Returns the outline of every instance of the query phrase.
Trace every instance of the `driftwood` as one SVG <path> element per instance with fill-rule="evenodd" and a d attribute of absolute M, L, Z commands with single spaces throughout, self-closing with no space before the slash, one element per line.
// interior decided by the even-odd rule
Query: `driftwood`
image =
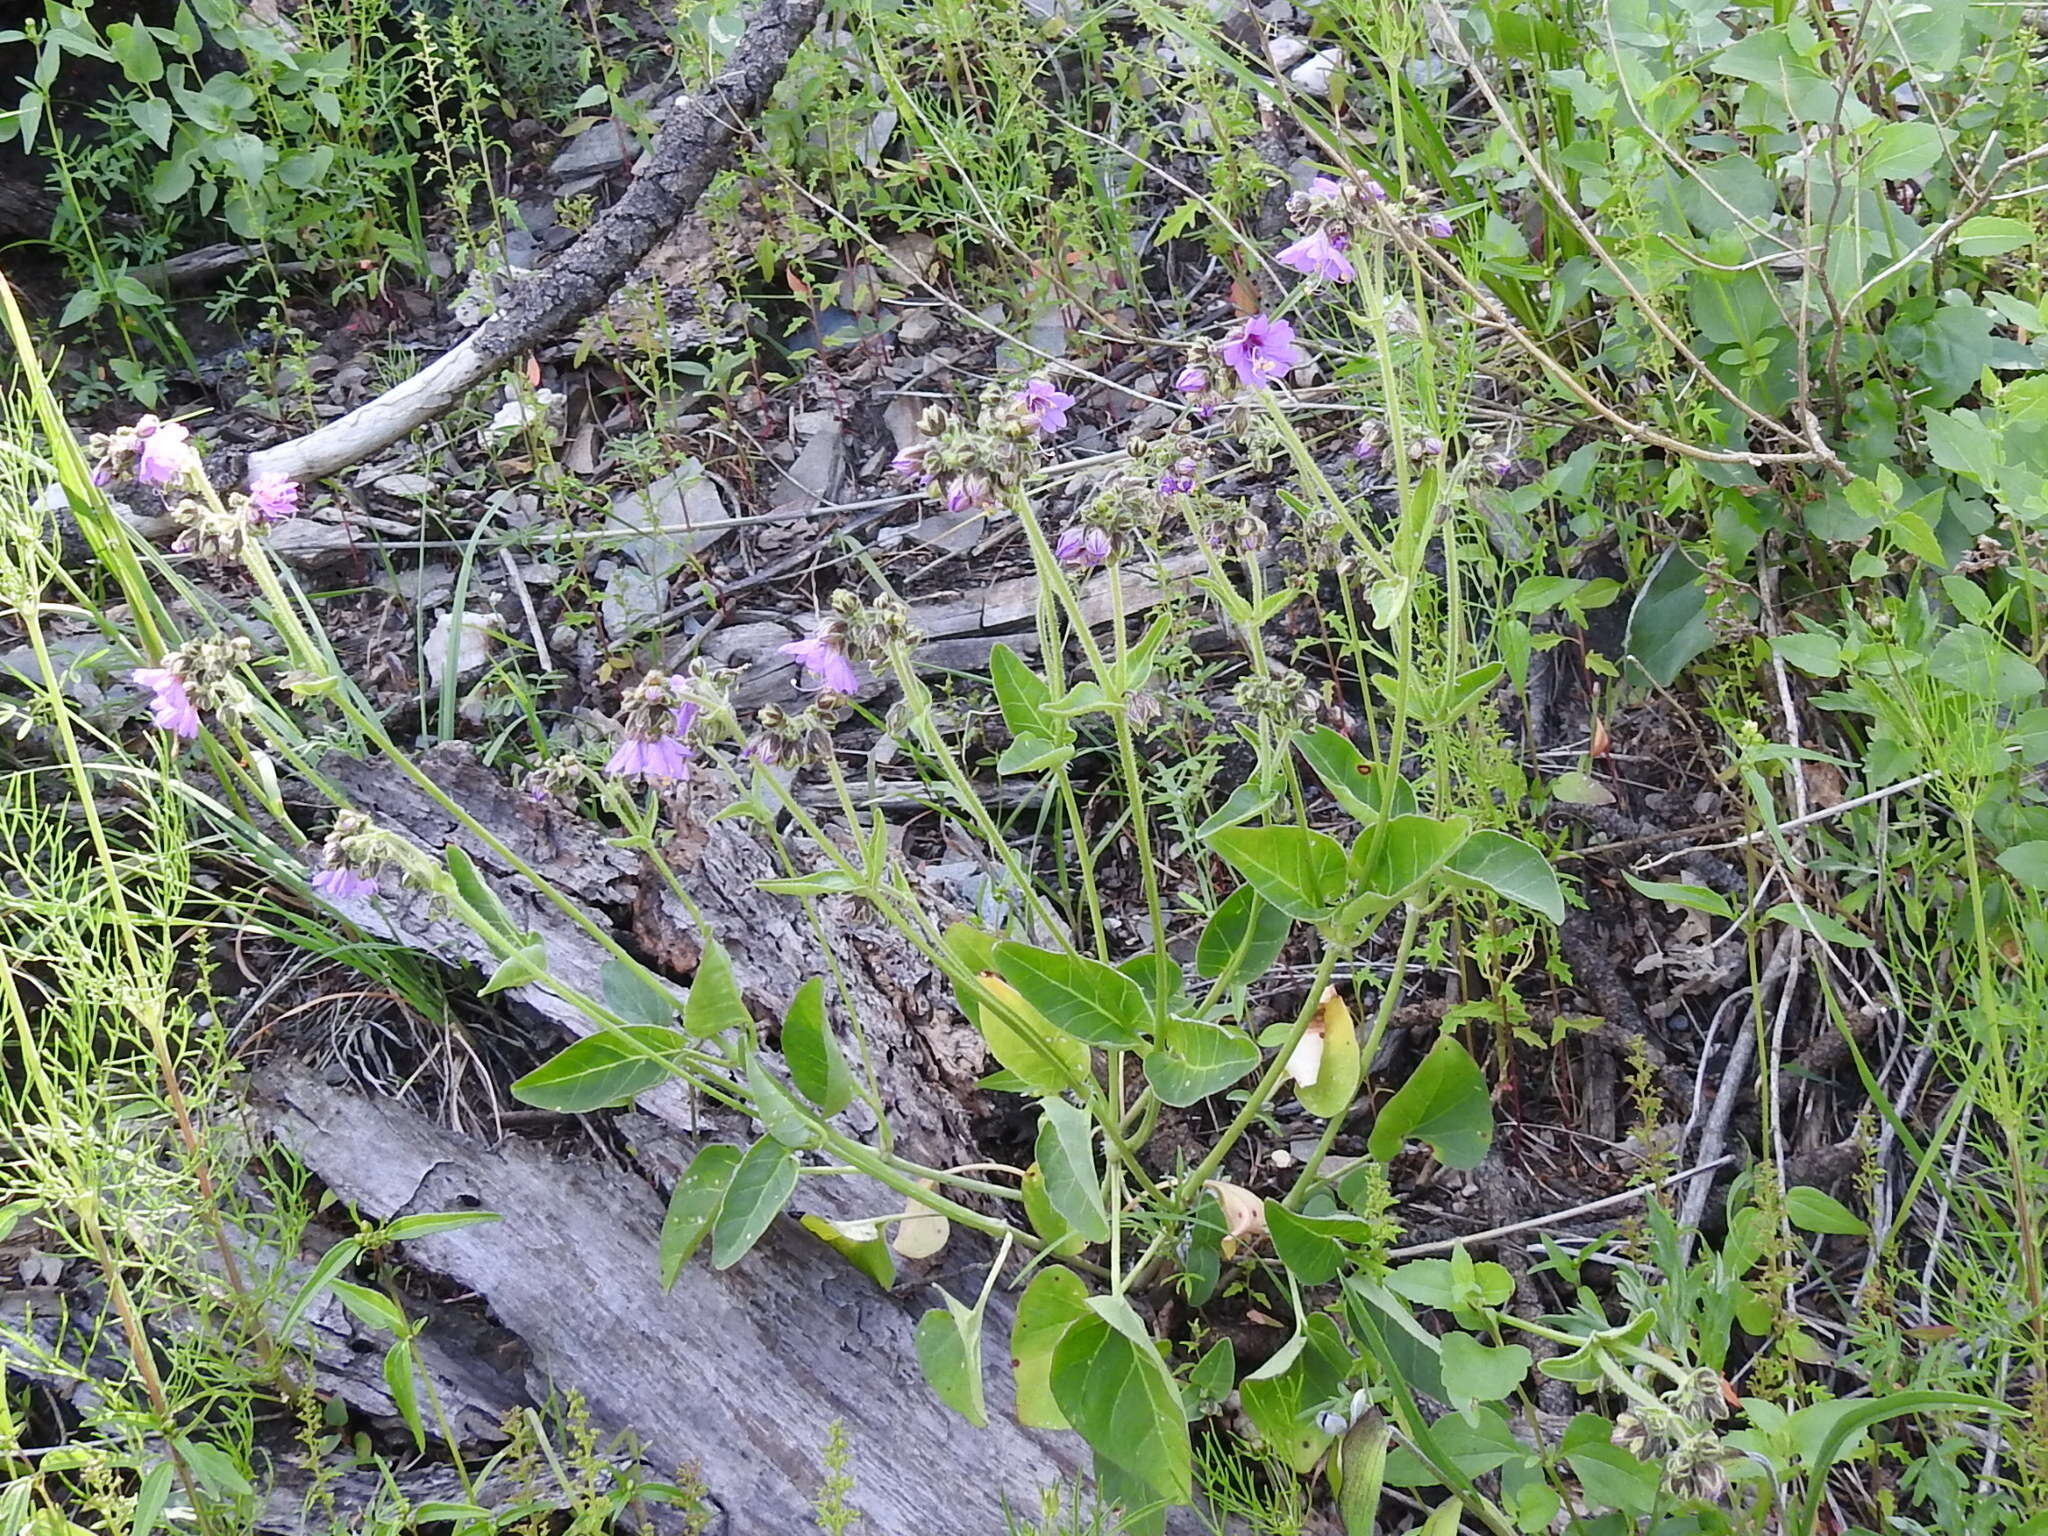
<path fill-rule="evenodd" d="M 496 312 L 460 343 L 411 378 L 311 434 L 253 453 L 247 465 L 248 477 L 281 476 L 303 482 L 332 474 L 401 439 L 448 409 L 504 365 L 599 308 L 661 237 L 694 207 L 736 142 L 743 125 L 759 113 L 815 19 L 820 0 L 762 0 L 724 71 L 703 93 L 674 100 L 647 160 L 628 191 L 542 273 L 517 287 Z"/>
<path fill-rule="evenodd" d="M 668 1294 L 657 1285 L 662 1200 L 634 1176 L 511 1140 L 493 1148 L 440 1129 L 405 1107 L 330 1087 L 300 1065 L 280 1059 L 258 1075 L 259 1104 L 275 1135 L 332 1188 L 376 1219 L 436 1210 L 491 1209 L 503 1220 L 412 1240 L 406 1258 L 484 1296 L 496 1318 L 531 1349 L 537 1396 L 551 1387 L 580 1390 L 600 1426 L 634 1431 L 653 1470 L 694 1464 L 724 1514 L 728 1534 L 806 1531 L 824 1473 L 820 1454 L 835 1420 L 844 1425 L 852 1446 L 853 1505 L 876 1536 L 989 1536 L 1004 1529 L 1003 1504 L 1030 1511 L 1042 1486 L 1085 1472 L 1088 1457 L 1077 1436 L 1026 1432 L 1011 1420 L 1006 1303 L 998 1294 L 984 1339 L 990 1427 L 977 1431 L 942 1406 L 920 1379 L 911 1332 L 935 1296 L 912 1299 L 875 1288 L 784 1217 L 740 1264 L 720 1274 L 695 1261 Z M 841 1181 L 805 1181 L 796 1203 Z M 949 1287 L 957 1294 L 979 1277 L 970 1269 Z"/>

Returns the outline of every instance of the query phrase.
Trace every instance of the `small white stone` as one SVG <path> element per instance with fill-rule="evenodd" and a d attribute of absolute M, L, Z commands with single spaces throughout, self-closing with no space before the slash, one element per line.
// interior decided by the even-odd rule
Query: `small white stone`
<path fill-rule="evenodd" d="M 1296 85 L 1309 94 L 1320 97 L 1328 95 L 1332 78 L 1340 67 L 1342 56 L 1340 50 L 1333 48 L 1320 51 L 1290 72 L 1288 78 Z"/>

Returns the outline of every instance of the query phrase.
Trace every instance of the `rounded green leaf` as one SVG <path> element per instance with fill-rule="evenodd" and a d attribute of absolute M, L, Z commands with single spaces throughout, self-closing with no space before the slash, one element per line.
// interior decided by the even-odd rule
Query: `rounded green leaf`
<path fill-rule="evenodd" d="M 1180 1504 L 1191 1498 L 1191 1449 L 1188 1428 L 1178 1389 L 1155 1350 L 1132 1339 L 1101 1316 L 1093 1313 L 1073 1323 L 1055 1345 L 1050 1370 L 1051 1390 L 1059 1410 L 1096 1453 L 1155 1496 Z"/>
<path fill-rule="evenodd" d="M 793 1155 L 773 1139 L 763 1139 L 750 1148 L 735 1168 L 711 1231 L 713 1268 L 723 1270 L 735 1263 L 751 1249 L 785 1207 L 798 1182 L 798 1165 Z"/>
<path fill-rule="evenodd" d="M 1142 1043 L 1141 1031 L 1151 1023 L 1144 992 L 1131 977 L 1086 956 L 1043 949 L 1006 941 L 995 946 L 995 968 L 1042 1017 L 1064 1033 L 1089 1044 L 1111 1048 L 1131 1048 Z"/>
<path fill-rule="evenodd" d="M 981 1315 L 940 1290 L 945 1306 L 924 1313 L 915 1330 L 915 1349 L 927 1380 L 938 1397 L 978 1428 L 986 1426 L 981 1347 Z"/>
<path fill-rule="evenodd" d="M 1029 1427 L 1053 1430 L 1070 1428 L 1053 1395 L 1050 1378 L 1053 1355 L 1058 1344 L 1072 1325 L 1092 1316 L 1088 1308 L 1086 1287 L 1078 1275 L 1062 1266 L 1050 1266 L 1039 1271 L 1019 1301 L 1012 1324 L 1011 1353 L 1015 1382 L 1015 1408 L 1018 1421 Z"/>
<path fill-rule="evenodd" d="M 1425 1141 L 1446 1166 L 1463 1170 L 1478 1166 L 1490 1147 L 1494 1130 L 1490 1096 L 1483 1072 L 1458 1040 L 1444 1035 L 1377 1116 L 1367 1146 L 1371 1156 L 1382 1162 L 1390 1161 L 1410 1138 Z"/>
<path fill-rule="evenodd" d="M 1555 923 L 1561 923 L 1566 913 L 1563 893 L 1554 871 L 1540 852 L 1527 842 L 1498 831 L 1484 830 L 1472 833 L 1446 862 L 1446 868 L 1455 876 L 1540 913 Z"/>
<path fill-rule="evenodd" d="M 1334 839 L 1308 828 L 1292 826 L 1228 827 L 1209 836 L 1207 843 L 1274 907 L 1293 918 L 1316 918 L 1345 896 L 1349 877 L 1345 849 Z"/>
<path fill-rule="evenodd" d="M 782 1025 L 781 1048 L 792 1080 L 798 1090 L 827 1117 L 838 1114 L 854 1099 L 855 1083 L 830 1024 L 825 1004 L 822 978 L 813 978 L 803 985 L 792 1000 Z"/>
<path fill-rule="evenodd" d="M 670 1079 L 688 1041 L 675 1030 L 656 1026 L 633 1026 L 607 1031 L 576 1041 L 538 1068 L 512 1083 L 512 1092 L 521 1101 L 543 1109 L 575 1114 L 629 1103 L 640 1094 Z"/>
<path fill-rule="evenodd" d="M 1197 973 L 1225 986 L 1252 982 L 1265 974 L 1278 959 L 1292 931 L 1292 920 L 1263 900 L 1249 883 L 1236 889 L 1220 904 L 1205 925 L 1197 946 L 1195 961 Z"/>

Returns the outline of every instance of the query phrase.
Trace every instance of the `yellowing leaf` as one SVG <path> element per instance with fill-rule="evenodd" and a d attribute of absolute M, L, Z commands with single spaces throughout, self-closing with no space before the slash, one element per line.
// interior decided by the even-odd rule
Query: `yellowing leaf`
<path fill-rule="evenodd" d="M 1296 1079 L 1296 1095 L 1303 1107 L 1318 1118 L 1331 1119 L 1343 1115 L 1355 1100 L 1362 1076 L 1360 1049 L 1352 1016 L 1337 988 L 1333 986 L 1325 990 L 1309 1032 L 1322 1035 L 1321 1058 L 1312 1080 Z"/>

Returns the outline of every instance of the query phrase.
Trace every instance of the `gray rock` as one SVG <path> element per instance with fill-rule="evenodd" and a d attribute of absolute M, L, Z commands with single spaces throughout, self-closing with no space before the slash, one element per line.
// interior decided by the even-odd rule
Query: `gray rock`
<path fill-rule="evenodd" d="M 1319 51 L 1289 73 L 1288 79 L 1309 94 L 1320 97 L 1328 95 L 1332 78 L 1341 66 L 1342 55 L 1340 50 L 1333 48 Z"/>
<path fill-rule="evenodd" d="M 601 611 L 608 635 L 616 638 L 625 638 L 653 625 L 665 608 L 669 589 L 669 580 L 627 564 L 614 569 L 607 580 L 601 602 Z"/>
<path fill-rule="evenodd" d="M 782 512 L 816 506 L 830 497 L 838 484 L 843 458 L 843 433 L 836 423 L 810 438 L 794 463 L 785 470 L 774 500 L 774 511 Z"/>
<path fill-rule="evenodd" d="M 552 179 L 563 181 L 626 169 L 637 153 L 637 145 L 631 132 L 618 119 L 604 119 L 577 135 L 556 157 L 548 169 Z"/>
<path fill-rule="evenodd" d="M 693 459 L 643 490 L 629 493 L 615 500 L 607 520 L 607 528 L 628 536 L 620 546 L 621 552 L 644 572 L 667 580 L 726 536 L 728 528 L 703 525 L 723 523 L 730 518 L 718 485 L 706 475 L 700 462 Z"/>

